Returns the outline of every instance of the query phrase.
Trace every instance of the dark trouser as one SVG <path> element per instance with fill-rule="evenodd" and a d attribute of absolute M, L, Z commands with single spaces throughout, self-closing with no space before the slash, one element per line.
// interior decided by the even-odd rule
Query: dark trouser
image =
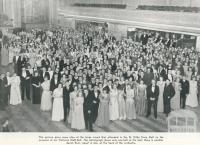
<path fill-rule="evenodd" d="M 92 131 L 93 129 L 93 124 L 92 126 L 93 121 L 91 113 L 88 113 L 88 110 L 84 110 L 84 116 L 86 129 Z"/>
<path fill-rule="evenodd" d="M 65 105 L 64 106 L 64 120 L 65 122 L 69 114 L 70 107 Z"/>
<path fill-rule="evenodd" d="M 147 114 L 147 117 L 151 115 L 151 108 L 153 104 L 154 112 L 154 117 L 157 118 L 157 101 L 154 101 L 148 100 Z"/>
<path fill-rule="evenodd" d="M 181 106 L 181 108 L 185 109 L 183 108 L 185 108 L 186 100 L 186 96 L 187 98 L 186 94 L 181 94 L 180 102 Z"/>
<path fill-rule="evenodd" d="M 22 97 L 22 100 L 24 100 L 26 96 L 26 99 L 30 100 L 30 83 L 23 82 L 21 86 L 21 91 L 22 95 L 21 93 Z"/>

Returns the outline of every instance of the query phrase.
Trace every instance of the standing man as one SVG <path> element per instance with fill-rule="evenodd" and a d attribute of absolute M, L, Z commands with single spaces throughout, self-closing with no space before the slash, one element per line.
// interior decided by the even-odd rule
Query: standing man
<path fill-rule="evenodd" d="M 186 77 L 184 75 L 180 81 L 181 85 L 180 98 L 181 96 L 180 100 L 181 108 L 183 108 L 184 110 L 186 102 L 186 98 L 189 93 L 189 82 L 190 81 L 186 80 Z"/>
<path fill-rule="evenodd" d="M 164 105 L 164 112 L 166 115 L 167 117 L 168 115 L 171 111 L 171 104 L 170 103 L 171 99 L 175 94 L 175 90 L 171 83 L 170 82 L 169 78 L 168 80 L 167 78 L 166 83 L 164 89 L 163 95 Z"/>
<path fill-rule="evenodd" d="M 70 82 L 68 81 L 67 80 L 63 88 L 63 99 L 64 113 L 64 122 L 65 122 L 69 114 L 70 106 Z"/>
<path fill-rule="evenodd" d="M 91 95 L 89 95 L 88 89 L 84 89 L 84 102 L 83 106 L 84 104 L 83 108 L 84 112 L 85 125 L 87 130 L 92 131 L 93 131 L 93 108 L 94 110 L 93 106 L 94 108 L 93 103 L 93 97 L 92 99 Z"/>
<path fill-rule="evenodd" d="M 6 83 L 4 79 L 5 78 L 5 74 L 2 73 L 0 76 L 0 110 L 4 110 L 6 106 L 5 101 L 6 97 L 5 92 L 6 94 L 5 90 L 6 86 L 5 88 L 6 84 Z"/>
<path fill-rule="evenodd" d="M 31 80 L 30 76 L 31 76 L 29 71 L 24 68 L 26 67 L 23 67 L 22 70 L 20 77 L 21 79 L 21 88 L 22 100 L 26 99 L 25 98 L 29 100 L 31 99 L 30 96 L 30 90 Z"/>
<path fill-rule="evenodd" d="M 148 105 L 146 118 L 147 116 L 148 118 L 151 114 L 151 108 L 153 104 L 154 112 L 154 116 L 156 120 L 157 116 L 157 104 L 159 93 L 159 88 L 156 84 L 156 81 L 154 80 L 152 80 L 151 83 L 147 88 L 147 101 Z"/>

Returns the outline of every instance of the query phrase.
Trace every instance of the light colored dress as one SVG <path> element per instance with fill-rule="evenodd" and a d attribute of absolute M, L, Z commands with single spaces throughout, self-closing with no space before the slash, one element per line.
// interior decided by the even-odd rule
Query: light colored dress
<path fill-rule="evenodd" d="M 109 109 L 110 120 L 113 120 L 111 121 L 119 119 L 119 113 L 118 98 L 118 92 L 116 88 L 116 90 L 112 89 L 110 92 L 110 96 Z"/>
<path fill-rule="evenodd" d="M 22 103 L 21 95 L 20 86 L 20 77 L 18 76 L 14 77 L 11 77 L 10 80 L 11 89 L 10 92 L 10 104 L 13 105 L 17 105 Z"/>
<path fill-rule="evenodd" d="M 50 81 L 49 80 L 44 82 L 41 84 L 43 90 L 41 100 L 41 110 L 46 111 L 50 111 L 52 108 L 52 98 L 50 90 Z"/>
<path fill-rule="evenodd" d="M 176 110 L 180 109 L 180 94 L 181 86 L 179 82 L 174 82 L 174 85 L 173 83 L 175 90 L 175 94 L 173 98 L 171 100 L 171 108 L 174 110 Z"/>
<path fill-rule="evenodd" d="M 71 128 L 79 130 L 84 129 L 85 129 L 85 122 L 84 118 L 83 109 L 84 98 L 82 97 L 76 97 L 74 100 L 74 105 L 73 103 L 74 107 L 74 110 L 72 114 L 72 117 Z"/>
<path fill-rule="evenodd" d="M 56 88 L 53 93 L 53 98 L 54 98 L 53 102 L 52 113 L 52 121 L 60 121 L 64 119 L 64 115 L 63 100 L 63 89 L 60 89 Z"/>
<path fill-rule="evenodd" d="M 100 98 L 100 102 L 99 106 L 98 115 L 96 122 L 97 126 L 101 127 L 105 127 L 109 125 L 109 98 L 108 94 L 102 94 Z"/>
<path fill-rule="evenodd" d="M 126 90 L 126 115 L 127 119 L 132 120 L 132 119 L 136 119 L 136 110 L 134 98 L 135 97 L 135 93 L 134 89 L 129 89 L 131 90 Z"/>
<path fill-rule="evenodd" d="M 163 95 L 165 84 L 165 82 L 163 81 L 158 81 L 157 84 L 159 88 L 159 94 L 157 108 L 157 112 L 163 113 L 164 111 L 164 106 Z"/>
<path fill-rule="evenodd" d="M 139 115 L 144 116 L 146 113 L 146 94 L 145 93 L 146 89 L 146 85 L 139 85 L 137 89 L 138 89 L 137 93 L 138 92 L 137 96 L 136 109 L 137 115 Z"/>
<path fill-rule="evenodd" d="M 72 120 L 72 116 L 74 109 L 74 107 L 73 103 L 74 105 L 74 100 L 76 97 L 77 96 L 77 92 L 74 91 L 70 93 L 70 108 L 68 120 L 68 123 L 71 124 Z"/>
<path fill-rule="evenodd" d="M 198 106 L 197 91 L 197 81 L 190 81 L 190 90 L 189 94 L 186 99 L 186 105 L 192 107 L 197 107 Z"/>
<path fill-rule="evenodd" d="M 126 118 L 126 110 L 125 103 L 124 94 L 124 90 L 118 90 L 118 98 L 119 112 L 119 119 L 122 120 L 122 119 L 125 120 Z"/>

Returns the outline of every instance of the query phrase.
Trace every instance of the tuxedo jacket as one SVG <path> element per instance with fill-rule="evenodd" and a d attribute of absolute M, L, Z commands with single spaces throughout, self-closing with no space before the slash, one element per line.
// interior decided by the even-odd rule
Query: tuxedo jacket
<path fill-rule="evenodd" d="M 156 102 L 158 100 L 159 92 L 159 88 L 156 84 L 155 87 L 155 89 L 153 93 L 152 89 L 152 84 L 148 86 L 147 89 L 147 99 L 149 102 L 150 98 L 154 98 Z"/>
<path fill-rule="evenodd" d="M 46 78 L 50 79 L 50 75 L 49 72 L 46 71 L 45 74 L 42 70 L 40 73 L 40 76 L 41 82 L 44 82 L 44 77 L 48 77 Z"/>
<path fill-rule="evenodd" d="M 63 88 L 63 99 L 64 107 L 67 106 L 65 107 L 70 108 L 70 95 L 71 91 L 69 86 L 68 90 L 66 86 Z"/>
<path fill-rule="evenodd" d="M 181 86 L 181 94 L 184 95 L 189 94 L 189 89 L 190 85 L 189 87 L 189 81 L 188 80 L 182 81 L 184 80 L 180 80 Z"/>
<path fill-rule="evenodd" d="M 27 69 L 26 71 L 26 77 L 25 77 L 23 76 L 23 72 L 21 72 L 20 77 L 22 83 L 24 83 L 30 81 L 30 78 L 28 79 L 25 78 L 27 77 L 31 77 L 31 75 L 29 71 Z"/>
<path fill-rule="evenodd" d="M 54 78 L 52 78 L 50 84 L 50 91 L 54 92 L 52 91 L 55 91 L 53 90 L 57 88 L 60 82 L 59 78 L 58 80 L 57 78 L 57 84 Z"/>

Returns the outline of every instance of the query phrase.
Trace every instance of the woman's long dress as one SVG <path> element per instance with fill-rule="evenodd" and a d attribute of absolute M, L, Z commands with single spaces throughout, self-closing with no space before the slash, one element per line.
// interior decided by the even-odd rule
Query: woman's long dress
<path fill-rule="evenodd" d="M 32 80 L 32 103 L 35 104 L 40 104 L 41 102 L 41 88 L 39 87 L 40 83 L 40 77 L 39 76 L 37 77 L 33 77 Z M 33 86 L 36 85 L 38 86 Z"/>
<path fill-rule="evenodd" d="M 164 109 L 164 106 L 163 101 L 164 103 L 163 99 L 163 95 L 165 84 L 165 82 L 163 81 L 158 81 L 157 84 L 159 87 L 159 94 L 157 108 L 157 112 L 163 113 Z"/>
<path fill-rule="evenodd" d="M 119 119 L 121 120 L 125 120 L 126 118 L 126 110 L 125 103 L 124 94 L 124 90 L 118 90 L 118 98 L 119 112 Z"/>
<path fill-rule="evenodd" d="M 72 120 L 72 116 L 74 109 L 74 99 L 76 98 L 77 92 L 71 92 L 70 95 L 70 108 L 68 120 L 68 123 L 71 124 Z"/>
<path fill-rule="evenodd" d="M 146 107 L 147 109 L 146 105 L 147 107 L 146 102 L 146 95 L 145 90 L 146 92 L 146 86 L 144 85 L 139 85 L 138 88 L 137 101 L 136 105 L 136 109 L 137 115 L 139 115 L 144 116 L 146 113 Z"/>
<path fill-rule="evenodd" d="M 58 89 L 58 88 L 54 90 L 53 95 L 54 100 L 53 100 L 52 115 L 52 121 L 60 121 L 64 119 L 64 115 L 63 100 L 63 91 L 62 89 Z"/>
<path fill-rule="evenodd" d="M 52 108 L 52 98 L 50 90 L 50 81 L 46 81 L 41 84 L 43 90 L 41 100 L 41 110 L 46 111 L 50 111 Z"/>
<path fill-rule="evenodd" d="M 85 122 L 84 118 L 83 109 L 84 98 L 82 97 L 76 97 L 74 100 L 74 110 L 72 114 L 72 117 L 71 128 L 79 130 L 84 129 L 85 129 Z"/>
<path fill-rule="evenodd" d="M 190 92 L 186 99 L 186 105 L 192 107 L 197 107 L 198 106 L 197 91 L 197 81 L 190 81 Z"/>
<path fill-rule="evenodd" d="M 102 94 L 102 96 L 100 98 L 100 102 L 99 106 L 98 115 L 96 122 L 97 126 L 101 127 L 105 127 L 109 125 L 109 98 L 108 94 Z"/>
<path fill-rule="evenodd" d="M 127 119 L 132 120 L 132 119 L 136 119 L 136 110 L 134 98 L 135 97 L 135 93 L 134 89 L 129 89 L 131 90 L 127 90 L 126 95 L 126 115 Z"/>
<path fill-rule="evenodd" d="M 11 77 L 10 82 L 11 87 L 10 94 L 10 104 L 13 105 L 17 105 L 22 103 L 21 95 L 20 86 L 20 80 L 19 76 L 15 76 L 17 77 Z"/>
<path fill-rule="evenodd" d="M 174 82 L 175 94 L 173 98 L 171 100 L 171 107 L 173 110 L 177 110 L 180 109 L 180 91 L 181 87 L 179 82 Z"/>
<path fill-rule="evenodd" d="M 2 49 L 1 47 L 1 65 L 5 65 L 4 66 L 8 65 L 9 61 L 9 53 L 7 48 L 3 47 Z"/>
<path fill-rule="evenodd" d="M 119 119 L 119 112 L 118 99 L 117 101 L 118 97 L 118 92 L 116 88 L 116 90 L 112 89 L 110 93 L 110 96 L 109 109 L 110 120 L 113 120 L 111 121 Z"/>

